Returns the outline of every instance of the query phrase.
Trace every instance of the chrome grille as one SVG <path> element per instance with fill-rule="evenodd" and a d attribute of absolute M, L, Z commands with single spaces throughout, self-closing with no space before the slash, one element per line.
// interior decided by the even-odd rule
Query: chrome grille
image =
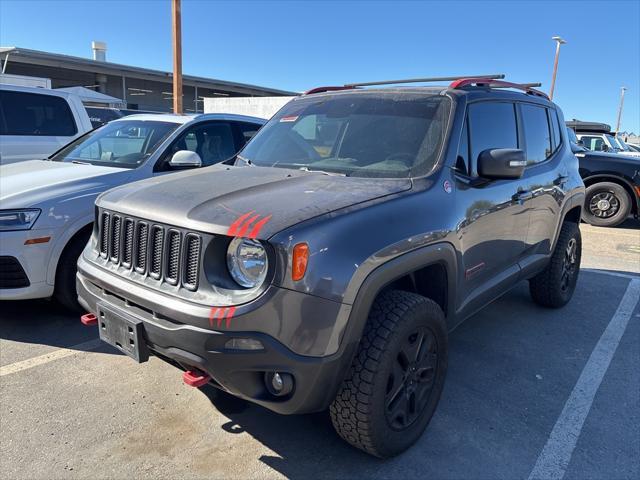
<path fill-rule="evenodd" d="M 150 277 L 160 282 L 194 291 L 198 288 L 203 237 L 197 233 L 157 224 L 151 224 L 146 221 L 107 211 L 101 211 L 99 216 L 98 235 L 98 249 L 104 263 L 114 265 L 121 269 L 122 273 L 129 275 L 134 271 L 138 274 Z M 136 279 L 140 281 L 139 275 Z"/>

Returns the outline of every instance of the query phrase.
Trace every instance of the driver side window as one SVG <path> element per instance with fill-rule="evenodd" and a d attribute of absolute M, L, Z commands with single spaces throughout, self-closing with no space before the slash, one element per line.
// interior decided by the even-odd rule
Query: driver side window
<path fill-rule="evenodd" d="M 161 160 L 160 165 L 156 170 L 163 171 L 170 170 L 169 162 L 175 153 L 179 151 L 186 150 L 194 152 L 198 154 L 202 162 L 202 166 L 209 166 L 226 160 L 232 157 L 236 152 L 232 126 L 227 122 L 211 122 L 194 126 L 185 131 L 177 140 L 173 142 Z"/>

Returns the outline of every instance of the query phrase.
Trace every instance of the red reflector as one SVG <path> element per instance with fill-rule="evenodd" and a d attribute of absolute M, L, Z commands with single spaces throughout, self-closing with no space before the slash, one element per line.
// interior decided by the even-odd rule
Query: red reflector
<path fill-rule="evenodd" d="M 97 325 L 98 321 L 97 320 L 97 316 L 92 313 L 88 313 L 86 314 L 81 316 L 80 321 L 81 319 L 81 323 L 87 326 L 92 326 Z"/>
<path fill-rule="evenodd" d="M 200 387 L 205 385 L 210 381 L 210 376 L 203 372 L 197 369 L 193 369 L 183 373 L 183 380 L 186 385 L 194 387 Z"/>

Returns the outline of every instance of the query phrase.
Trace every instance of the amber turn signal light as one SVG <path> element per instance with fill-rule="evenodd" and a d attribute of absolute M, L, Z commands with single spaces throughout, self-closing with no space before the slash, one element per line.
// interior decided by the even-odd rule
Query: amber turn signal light
<path fill-rule="evenodd" d="M 298 281 L 302 279 L 305 275 L 308 262 L 309 250 L 309 246 L 305 243 L 299 243 L 294 246 L 293 250 L 292 265 L 292 278 L 294 281 Z"/>

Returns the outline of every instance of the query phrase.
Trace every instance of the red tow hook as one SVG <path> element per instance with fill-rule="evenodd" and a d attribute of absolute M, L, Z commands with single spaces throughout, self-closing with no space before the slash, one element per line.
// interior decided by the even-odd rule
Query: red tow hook
<path fill-rule="evenodd" d="M 92 313 L 83 314 L 80 318 L 82 324 L 86 326 L 92 326 L 97 325 L 98 321 L 96 315 Z"/>
<path fill-rule="evenodd" d="M 193 369 L 187 371 L 183 373 L 183 380 L 186 385 L 193 387 L 200 387 L 206 385 L 210 381 L 211 377 L 207 374 L 197 369 Z"/>

